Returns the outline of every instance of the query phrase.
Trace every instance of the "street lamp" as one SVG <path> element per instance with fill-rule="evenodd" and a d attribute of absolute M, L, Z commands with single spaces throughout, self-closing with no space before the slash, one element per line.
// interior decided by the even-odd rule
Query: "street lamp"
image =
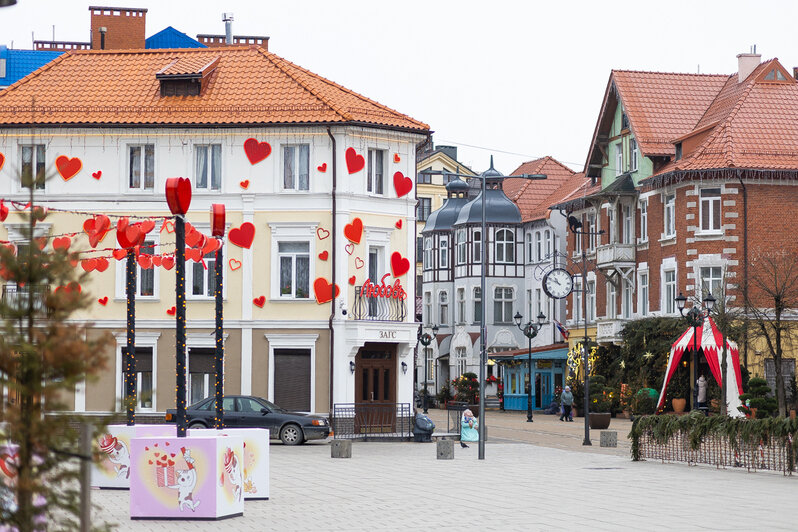
<path fill-rule="evenodd" d="M 515 323 L 518 327 L 528 339 L 528 361 L 529 389 L 527 395 L 527 422 L 533 422 L 532 403 L 532 360 L 531 355 L 532 339 L 536 337 L 546 318 L 544 314 L 540 312 L 537 317 L 537 323 L 529 322 L 522 326 L 521 323 L 523 318 L 519 311 L 514 316 Z"/>
<path fill-rule="evenodd" d="M 423 402 L 423 413 L 427 415 L 428 411 L 427 401 L 428 395 L 428 347 L 431 343 L 433 339 L 437 334 L 439 329 L 437 325 L 431 326 L 432 334 L 422 332 L 424 328 L 423 324 L 420 324 L 418 329 L 417 338 L 424 348 L 423 356 L 424 358 L 424 388 L 425 392 Z"/>
<path fill-rule="evenodd" d="M 689 326 L 693 327 L 693 369 L 692 373 L 693 391 L 693 400 L 691 406 L 691 410 L 697 408 L 697 399 L 698 389 L 696 384 L 698 377 L 698 353 L 697 328 L 703 326 L 704 318 L 713 308 L 716 300 L 709 292 L 703 300 L 703 305 L 706 309 L 706 314 L 703 308 L 693 304 L 689 310 L 685 313 L 685 307 L 687 299 L 681 292 L 675 299 L 681 316 L 685 318 Z"/>

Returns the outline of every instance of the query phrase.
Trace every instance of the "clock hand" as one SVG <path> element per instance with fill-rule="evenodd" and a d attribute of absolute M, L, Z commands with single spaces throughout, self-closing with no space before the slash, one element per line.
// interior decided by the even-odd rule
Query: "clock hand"
<path fill-rule="evenodd" d="M 553 281 L 559 285 L 561 285 L 561 284 L 557 278 L 555 277 L 551 278 Z"/>

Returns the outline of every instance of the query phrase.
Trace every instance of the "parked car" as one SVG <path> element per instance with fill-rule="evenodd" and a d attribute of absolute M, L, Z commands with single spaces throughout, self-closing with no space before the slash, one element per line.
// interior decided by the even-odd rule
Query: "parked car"
<path fill-rule="evenodd" d="M 262 398 L 253 396 L 225 396 L 223 402 L 225 427 L 234 428 L 268 428 L 272 439 L 279 439 L 286 445 L 298 445 L 307 440 L 327 438 L 330 433 L 330 424 L 326 418 L 288 411 Z M 210 397 L 187 407 L 187 427 L 192 428 L 214 428 L 215 404 L 215 397 Z M 176 422 L 176 409 L 167 409 L 166 414 L 166 422 Z"/>

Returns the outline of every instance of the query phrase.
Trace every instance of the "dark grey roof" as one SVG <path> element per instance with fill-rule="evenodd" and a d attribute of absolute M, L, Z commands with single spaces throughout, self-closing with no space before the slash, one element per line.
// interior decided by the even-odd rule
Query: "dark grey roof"
<path fill-rule="evenodd" d="M 469 185 L 465 182 L 458 178 L 451 181 L 445 187 L 448 193 L 467 193 L 469 189 Z"/>
<path fill-rule="evenodd" d="M 486 216 L 486 222 L 498 224 L 517 224 L 521 223 L 521 214 L 517 205 L 510 200 L 501 189 L 487 189 Z M 476 198 L 470 201 L 459 210 L 459 214 L 453 225 L 481 223 L 482 217 L 482 194 L 480 193 Z"/>
<path fill-rule="evenodd" d="M 462 207 L 468 202 L 467 198 L 461 197 L 452 197 L 445 200 L 441 208 L 438 209 L 430 214 L 422 231 L 424 233 L 435 231 L 451 230 L 454 223 Z"/>

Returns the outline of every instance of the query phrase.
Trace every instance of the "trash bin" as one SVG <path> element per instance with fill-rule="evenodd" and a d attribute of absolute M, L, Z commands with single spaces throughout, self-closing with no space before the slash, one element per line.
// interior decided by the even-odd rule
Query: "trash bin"
<path fill-rule="evenodd" d="M 418 413 L 415 417 L 414 430 L 413 429 L 414 437 L 414 442 L 431 442 L 431 436 L 435 427 L 434 424 L 430 418 L 422 413 Z"/>

